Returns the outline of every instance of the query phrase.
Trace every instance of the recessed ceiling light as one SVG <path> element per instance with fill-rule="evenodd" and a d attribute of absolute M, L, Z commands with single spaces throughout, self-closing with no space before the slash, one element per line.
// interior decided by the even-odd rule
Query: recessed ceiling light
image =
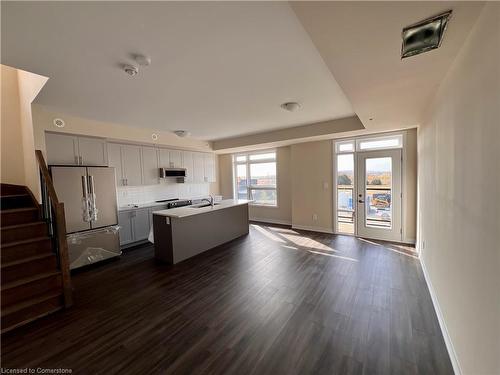
<path fill-rule="evenodd" d="M 188 136 L 191 134 L 188 131 L 184 130 L 175 130 L 174 133 L 175 134 L 179 137 L 183 138 Z"/>
<path fill-rule="evenodd" d="M 300 108 L 300 104 L 296 102 L 288 102 L 281 104 L 281 108 L 287 111 L 288 111 L 292 112 L 297 110 Z"/>
<path fill-rule="evenodd" d="M 405 58 L 426 52 L 440 47 L 441 43 L 451 15 L 452 11 L 451 10 L 419 22 L 404 28 L 402 32 L 402 41 L 401 59 Z"/>
<path fill-rule="evenodd" d="M 55 118 L 53 121 L 53 123 L 56 127 L 61 128 L 63 128 L 65 125 L 65 121 L 59 118 Z"/>

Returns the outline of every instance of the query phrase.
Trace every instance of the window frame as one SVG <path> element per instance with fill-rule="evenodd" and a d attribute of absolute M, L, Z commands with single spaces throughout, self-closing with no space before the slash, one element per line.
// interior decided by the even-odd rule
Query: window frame
<path fill-rule="evenodd" d="M 253 202 L 248 203 L 255 207 L 279 208 L 278 176 L 278 154 L 276 149 L 268 149 L 264 150 L 236 153 L 232 155 L 233 171 L 233 193 L 235 198 L 238 199 L 237 170 L 238 165 L 245 165 L 247 183 L 246 187 L 247 191 L 247 195 L 246 199 L 251 200 L 253 199 L 251 191 L 254 190 L 275 191 L 276 201 L 274 205 L 261 204 Z M 262 164 L 269 163 L 274 161 L 276 170 L 276 182 L 275 186 L 265 186 L 253 185 L 250 183 L 251 179 L 250 168 L 251 164 Z M 257 160 L 250 160 L 250 156 L 257 155 L 267 154 L 269 153 L 274 153 L 274 157 L 270 158 L 265 158 Z M 238 157 L 242 157 L 246 157 L 244 161 L 237 161 Z"/>

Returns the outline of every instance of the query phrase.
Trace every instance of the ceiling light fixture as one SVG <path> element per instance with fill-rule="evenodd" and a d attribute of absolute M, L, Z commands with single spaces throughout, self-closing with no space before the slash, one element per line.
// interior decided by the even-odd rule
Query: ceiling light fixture
<path fill-rule="evenodd" d="M 299 103 L 295 102 L 288 102 L 281 104 L 281 108 L 287 111 L 288 111 L 292 112 L 297 110 L 301 107 Z"/>
<path fill-rule="evenodd" d="M 134 60 L 141 66 L 149 66 L 151 63 L 151 58 L 147 56 L 141 54 L 137 54 L 135 55 L 134 56 Z"/>
<path fill-rule="evenodd" d="M 53 121 L 53 123 L 56 127 L 61 128 L 63 128 L 65 125 L 65 121 L 59 118 L 55 118 Z"/>
<path fill-rule="evenodd" d="M 124 72 L 131 76 L 134 76 L 138 74 L 138 68 L 134 66 L 126 64 L 126 65 L 123 66 L 123 70 L 126 71 Z"/>
<path fill-rule="evenodd" d="M 179 137 L 183 138 L 188 136 L 191 134 L 188 131 L 184 130 L 177 130 L 173 131 L 174 133 L 175 134 Z"/>
<path fill-rule="evenodd" d="M 401 59 L 417 55 L 434 49 L 439 48 L 442 42 L 452 11 L 450 10 L 446 12 L 411 25 L 404 28 L 402 32 L 402 40 Z"/>

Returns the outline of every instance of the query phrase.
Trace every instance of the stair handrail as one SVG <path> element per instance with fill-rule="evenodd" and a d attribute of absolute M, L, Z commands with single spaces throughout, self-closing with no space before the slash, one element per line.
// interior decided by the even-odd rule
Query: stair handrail
<path fill-rule="evenodd" d="M 66 235 L 66 223 L 65 218 L 64 203 L 59 201 L 48 168 L 41 150 L 35 150 L 35 153 L 39 168 L 42 186 L 42 204 L 46 210 L 52 208 L 51 212 L 55 219 L 52 222 L 54 238 L 57 249 L 58 262 L 60 266 L 62 279 L 64 302 L 65 307 L 70 307 L 72 304 L 72 294 L 71 277 L 69 264 L 68 245 Z M 51 203 L 49 208 L 47 204 L 48 200 Z"/>

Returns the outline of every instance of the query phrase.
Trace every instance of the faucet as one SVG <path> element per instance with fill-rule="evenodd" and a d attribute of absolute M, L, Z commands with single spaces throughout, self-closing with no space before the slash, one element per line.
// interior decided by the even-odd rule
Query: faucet
<path fill-rule="evenodd" d="M 204 198 L 200 200 L 203 201 L 207 201 L 213 208 L 214 204 L 214 197 L 211 195 L 209 195 L 209 198 Z"/>

